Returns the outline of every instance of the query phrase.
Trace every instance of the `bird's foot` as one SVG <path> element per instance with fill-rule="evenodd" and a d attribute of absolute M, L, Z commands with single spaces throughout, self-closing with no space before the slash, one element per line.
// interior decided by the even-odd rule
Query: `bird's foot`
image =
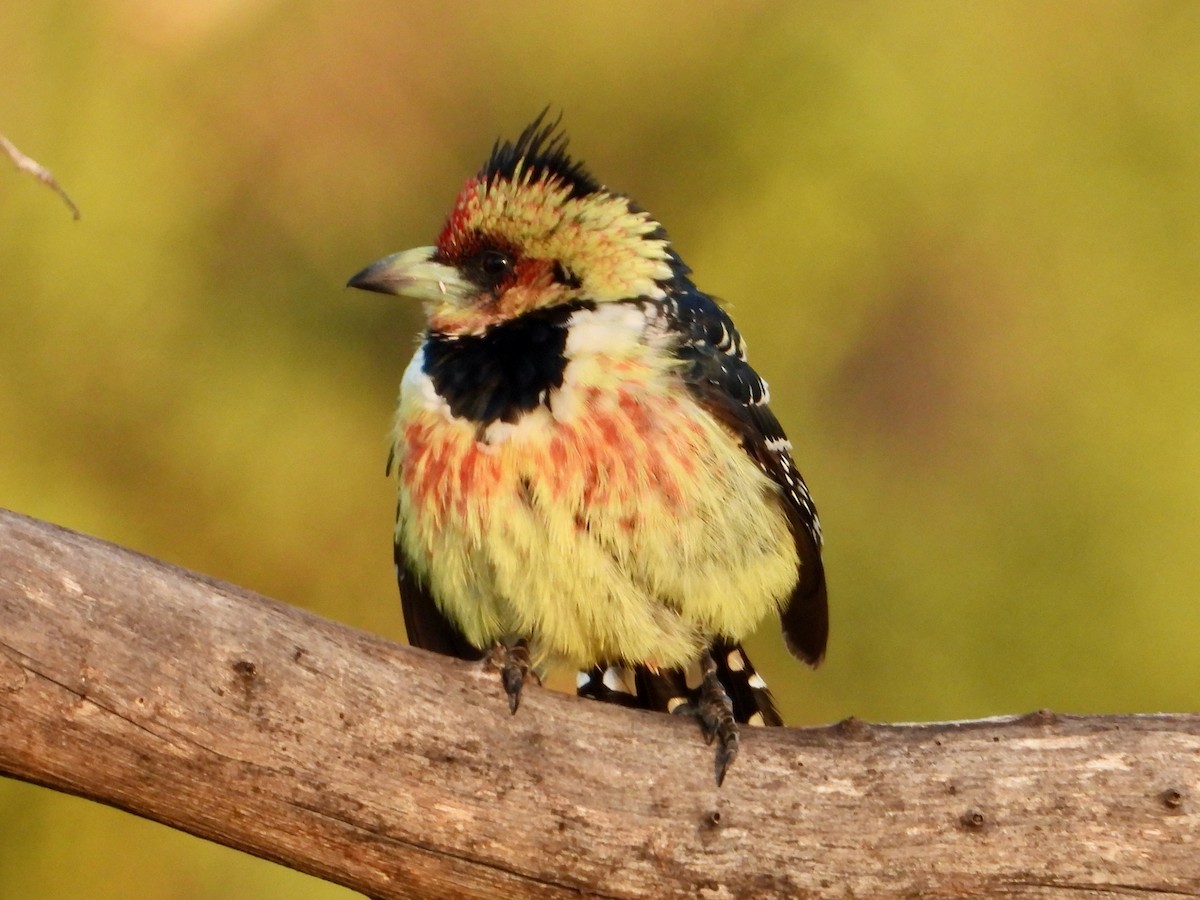
<path fill-rule="evenodd" d="M 536 684 L 541 685 L 541 678 L 533 668 L 527 643 L 522 639 L 511 645 L 497 641 L 485 657 L 485 664 L 499 671 L 503 687 L 507 696 L 510 712 L 515 713 L 519 707 L 522 689 L 526 680 L 531 678 Z"/>
<path fill-rule="evenodd" d="M 703 677 L 695 702 L 678 705 L 674 711 L 678 714 L 692 715 L 698 720 L 706 743 L 711 745 L 716 741 L 714 765 L 716 784 L 721 786 L 729 767 L 737 757 L 740 739 L 740 732 L 733 715 L 732 701 L 718 678 L 717 667 L 710 653 L 706 651 L 700 662 Z"/>

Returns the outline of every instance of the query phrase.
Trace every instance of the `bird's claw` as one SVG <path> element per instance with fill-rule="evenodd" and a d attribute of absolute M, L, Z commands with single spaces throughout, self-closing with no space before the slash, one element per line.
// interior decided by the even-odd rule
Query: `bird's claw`
<path fill-rule="evenodd" d="M 737 757 L 740 740 L 740 732 L 733 714 L 732 701 L 719 680 L 716 664 L 707 652 L 701 662 L 703 678 L 696 701 L 677 706 L 674 712 L 693 716 L 698 720 L 706 744 L 711 746 L 716 741 L 714 764 L 716 784 L 721 786 L 729 767 Z"/>
<path fill-rule="evenodd" d="M 500 642 L 495 643 L 485 658 L 486 665 L 499 671 L 502 685 L 507 696 L 510 713 L 515 713 L 519 707 L 522 689 L 526 679 L 532 679 L 536 684 L 541 685 L 540 675 L 533 669 L 527 644 L 523 640 L 511 645 Z"/>

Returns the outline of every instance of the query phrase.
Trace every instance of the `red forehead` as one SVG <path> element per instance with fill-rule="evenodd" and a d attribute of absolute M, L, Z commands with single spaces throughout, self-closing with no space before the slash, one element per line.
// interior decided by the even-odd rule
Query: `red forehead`
<path fill-rule="evenodd" d="M 437 240 L 438 255 L 448 260 L 458 260 L 470 255 L 479 246 L 479 235 L 475 224 L 480 204 L 480 178 L 474 177 L 467 181 L 457 197 L 453 208 Z"/>

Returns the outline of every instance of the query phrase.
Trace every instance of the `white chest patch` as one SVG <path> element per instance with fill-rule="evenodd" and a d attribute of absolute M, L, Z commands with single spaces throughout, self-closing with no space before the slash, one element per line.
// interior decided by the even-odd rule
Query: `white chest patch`
<path fill-rule="evenodd" d="M 401 402 L 414 402 L 423 409 L 438 412 L 448 419 L 454 419 L 447 401 L 439 395 L 430 376 L 425 371 L 425 353 L 423 347 L 419 347 L 403 374 L 401 381 Z"/>
<path fill-rule="evenodd" d="M 554 420 L 566 423 L 576 420 L 584 411 L 585 393 L 582 386 L 604 387 L 621 380 L 621 373 L 610 370 L 612 366 L 644 356 L 650 318 L 645 304 L 614 303 L 576 312 L 568 321 L 568 334 L 564 352 L 567 362 L 561 387 L 550 394 L 549 403 Z"/>
<path fill-rule="evenodd" d="M 564 353 L 569 361 L 589 355 L 628 355 L 641 341 L 646 330 L 648 318 L 644 307 L 640 304 L 626 303 L 609 303 L 600 305 L 595 309 L 586 309 L 575 312 L 567 322 L 568 334 Z"/>

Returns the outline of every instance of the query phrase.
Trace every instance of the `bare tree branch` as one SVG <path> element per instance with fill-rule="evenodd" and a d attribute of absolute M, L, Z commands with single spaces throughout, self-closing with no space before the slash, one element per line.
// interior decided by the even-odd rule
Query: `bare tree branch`
<path fill-rule="evenodd" d="M 18 170 L 31 175 L 56 192 L 64 201 L 70 209 L 75 220 L 80 219 L 80 211 L 49 170 L 24 154 L 0 133 L 0 148 L 12 161 Z"/>
<path fill-rule="evenodd" d="M 1200 896 L 1200 716 L 1059 717 L 1046 713 L 999 721 L 878 727 L 851 720 L 826 729 L 751 729 L 724 789 L 712 783 L 711 754 L 690 722 L 530 689 L 517 716 L 509 716 L 495 676 L 468 665 L 413 650 L 61 528 L 0 511 L 0 772 L 109 804 L 380 897 L 733 897 Z"/>

